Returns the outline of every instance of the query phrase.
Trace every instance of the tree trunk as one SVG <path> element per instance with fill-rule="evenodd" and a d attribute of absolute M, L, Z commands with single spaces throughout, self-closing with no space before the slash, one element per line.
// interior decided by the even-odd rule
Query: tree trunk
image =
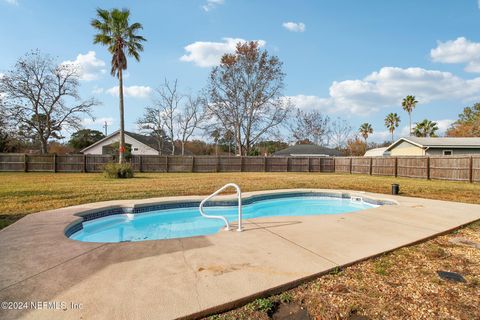
<path fill-rule="evenodd" d="M 411 116 L 411 112 L 409 112 L 409 129 L 410 127 L 409 133 L 410 131 L 409 135 L 412 136 L 412 127 Z"/>
<path fill-rule="evenodd" d="M 243 154 L 242 146 L 241 142 L 241 138 L 240 127 L 238 126 L 235 131 L 236 141 L 236 147 L 237 145 L 236 151 L 237 155 L 242 156 Z"/>
<path fill-rule="evenodd" d="M 120 133 L 119 152 L 119 163 L 123 163 L 125 161 L 124 156 L 125 146 L 124 125 L 124 106 L 123 85 L 123 80 L 122 69 L 120 68 L 118 73 L 119 79 L 119 98 L 120 120 L 120 128 L 119 135 Z"/>
<path fill-rule="evenodd" d="M 185 143 L 186 142 L 182 141 L 181 146 L 181 155 L 184 156 L 185 147 Z"/>
<path fill-rule="evenodd" d="M 48 152 L 48 145 L 47 140 L 42 138 L 40 138 L 41 148 L 41 154 L 47 154 Z"/>

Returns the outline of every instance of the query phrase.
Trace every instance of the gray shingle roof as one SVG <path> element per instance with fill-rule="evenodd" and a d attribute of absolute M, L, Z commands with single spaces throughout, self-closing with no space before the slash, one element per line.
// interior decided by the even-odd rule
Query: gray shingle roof
<path fill-rule="evenodd" d="M 433 137 L 429 138 L 413 137 L 405 137 L 404 140 L 410 141 L 419 145 L 423 147 L 428 147 L 432 148 L 439 147 L 476 147 L 480 148 L 480 137 Z M 393 147 L 398 141 L 392 145 Z"/>
<path fill-rule="evenodd" d="M 300 144 L 292 146 L 285 149 L 273 153 L 273 156 L 280 156 L 301 155 L 321 155 L 336 156 L 340 156 L 341 152 L 337 150 L 333 149 L 312 144 Z"/>

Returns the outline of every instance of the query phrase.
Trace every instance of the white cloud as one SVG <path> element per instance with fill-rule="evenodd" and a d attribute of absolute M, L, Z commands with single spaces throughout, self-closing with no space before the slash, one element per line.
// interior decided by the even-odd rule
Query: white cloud
<path fill-rule="evenodd" d="M 89 81 L 98 79 L 100 75 L 106 72 L 105 68 L 106 64 L 103 60 L 97 58 L 95 51 L 90 51 L 85 54 L 79 54 L 74 61 L 67 60 L 62 63 L 62 65 L 70 64 L 75 65 L 78 71 L 81 80 Z"/>
<path fill-rule="evenodd" d="M 306 26 L 304 23 L 300 22 L 284 22 L 282 25 L 283 27 L 289 31 L 294 32 L 304 32 L 306 28 Z"/>
<path fill-rule="evenodd" d="M 430 50 L 430 56 L 434 62 L 453 64 L 460 64 L 458 63 L 466 64 L 465 71 L 470 72 L 480 72 L 480 43 L 470 41 L 464 37 L 460 37 L 455 40 L 451 40 L 444 42 L 439 41 L 436 48 Z"/>
<path fill-rule="evenodd" d="M 19 4 L 18 0 L 4 0 L 4 2 L 6 2 L 8 4 L 13 5 L 17 5 Z"/>
<path fill-rule="evenodd" d="M 98 125 L 102 125 L 102 127 L 105 123 L 106 122 L 108 126 L 111 126 L 115 122 L 113 118 L 111 117 L 103 117 L 101 118 L 92 119 L 90 118 L 84 118 L 82 121 L 82 125 L 85 126 Z"/>
<path fill-rule="evenodd" d="M 188 62 L 192 62 L 196 65 L 202 67 L 211 67 L 219 64 L 221 58 L 223 54 L 227 53 L 231 53 L 235 52 L 236 46 L 238 42 L 246 42 L 246 40 L 239 38 L 226 38 L 222 38 L 223 42 L 208 42 L 198 41 L 190 44 L 183 48 L 188 53 L 179 58 L 181 61 Z M 260 47 L 265 46 L 266 42 L 262 40 L 257 40 Z"/>
<path fill-rule="evenodd" d="M 151 87 L 147 86 L 139 86 L 133 85 L 135 86 L 125 86 L 123 89 L 124 95 L 127 97 L 144 98 L 149 97 L 152 92 L 153 91 Z M 116 86 L 109 89 L 106 89 L 105 92 L 113 96 L 118 96 L 119 88 L 120 87 Z"/>
<path fill-rule="evenodd" d="M 477 98 L 479 94 L 477 89 L 480 85 L 480 78 L 465 80 L 456 76 L 451 73 L 419 68 L 408 68 L 384 67 L 378 71 L 374 72 L 362 79 L 333 82 L 330 88 L 328 97 L 323 97 L 299 95 L 290 97 L 292 102 L 303 108 L 310 109 L 318 109 L 328 113 L 341 112 L 348 114 L 356 114 L 367 115 L 375 112 L 385 107 L 400 106 L 403 98 L 409 94 L 414 94 L 420 103 L 428 103 L 433 101 L 454 99 L 467 101 Z"/>
<path fill-rule="evenodd" d="M 207 12 L 208 12 L 216 8 L 216 7 L 224 4 L 224 0 L 207 0 L 205 4 L 202 7 L 203 10 Z"/>

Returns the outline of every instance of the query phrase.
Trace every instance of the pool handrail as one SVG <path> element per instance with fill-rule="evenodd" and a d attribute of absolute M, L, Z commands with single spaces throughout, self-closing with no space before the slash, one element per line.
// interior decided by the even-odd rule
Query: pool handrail
<path fill-rule="evenodd" d="M 238 202 L 238 226 L 237 231 L 242 231 L 242 210 L 241 191 L 240 187 L 236 184 L 232 183 L 228 183 L 201 201 L 199 208 L 200 213 L 203 217 L 211 219 L 220 219 L 224 221 L 226 226 L 224 230 L 230 230 L 230 225 L 228 221 L 224 216 L 216 215 L 209 215 L 205 214 L 203 207 L 206 202 L 226 189 L 232 187 L 236 189 L 236 193 Z"/>

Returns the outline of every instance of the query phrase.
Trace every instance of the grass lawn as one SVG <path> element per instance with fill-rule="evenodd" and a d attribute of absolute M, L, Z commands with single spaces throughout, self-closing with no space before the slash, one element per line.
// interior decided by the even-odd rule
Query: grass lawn
<path fill-rule="evenodd" d="M 480 204 L 480 184 L 472 184 L 461 182 L 439 181 L 404 178 L 383 177 L 360 175 L 316 173 L 214 173 L 210 174 L 192 173 L 178 174 L 180 173 L 161 174 L 145 173 L 137 174 L 134 179 L 121 180 L 107 179 L 100 174 L 36 173 L 0 173 L 0 229 L 27 214 L 40 211 L 85 203 L 118 199 L 132 199 L 184 195 L 206 195 L 229 182 L 234 182 L 240 185 L 243 191 L 249 191 L 288 188 L 332 188 L 358 190 L 382 193 L 389 193 L 391 183 L 400 183 L 402 195 L 474 203 Z"/>
<path fill-rule="evenodd" d="M 480 249 L 468 245 L 450 242 L 455 238 L 461 237 L 480 244 L 480 221 L 453 233 L 435 238 L 420 244 L 400 249 L 378 258 L 368 260 L 319 278 L 276 296 L 257 300 L 245 306 L 221 315 L 215 315 L 211 319 L 265 319 L 280 306 L 294 310 L 306 310 L 315 319 L 395 319 L 480 319 Z M 360 175 L 313 173 L 283 173 L 137 174 L 136 178 L 127 180 L 107 180 L 100 174 L 0 173 L 0 228 L 32 212 L 103 200 L 145 198 L 178 195 L 207 195 L 227 182 L 234 182 L 240 185 L 243 191 L 263 190 L 285 188 L 334 188 L 389 193 L 391 183 L 400 183 L 402 195 L 480 204 L 480 184 Z M 466 283 L 457 283 L 441 280 L 437 275 L 436 270 L 456 271 L 464 275 Z"/>

